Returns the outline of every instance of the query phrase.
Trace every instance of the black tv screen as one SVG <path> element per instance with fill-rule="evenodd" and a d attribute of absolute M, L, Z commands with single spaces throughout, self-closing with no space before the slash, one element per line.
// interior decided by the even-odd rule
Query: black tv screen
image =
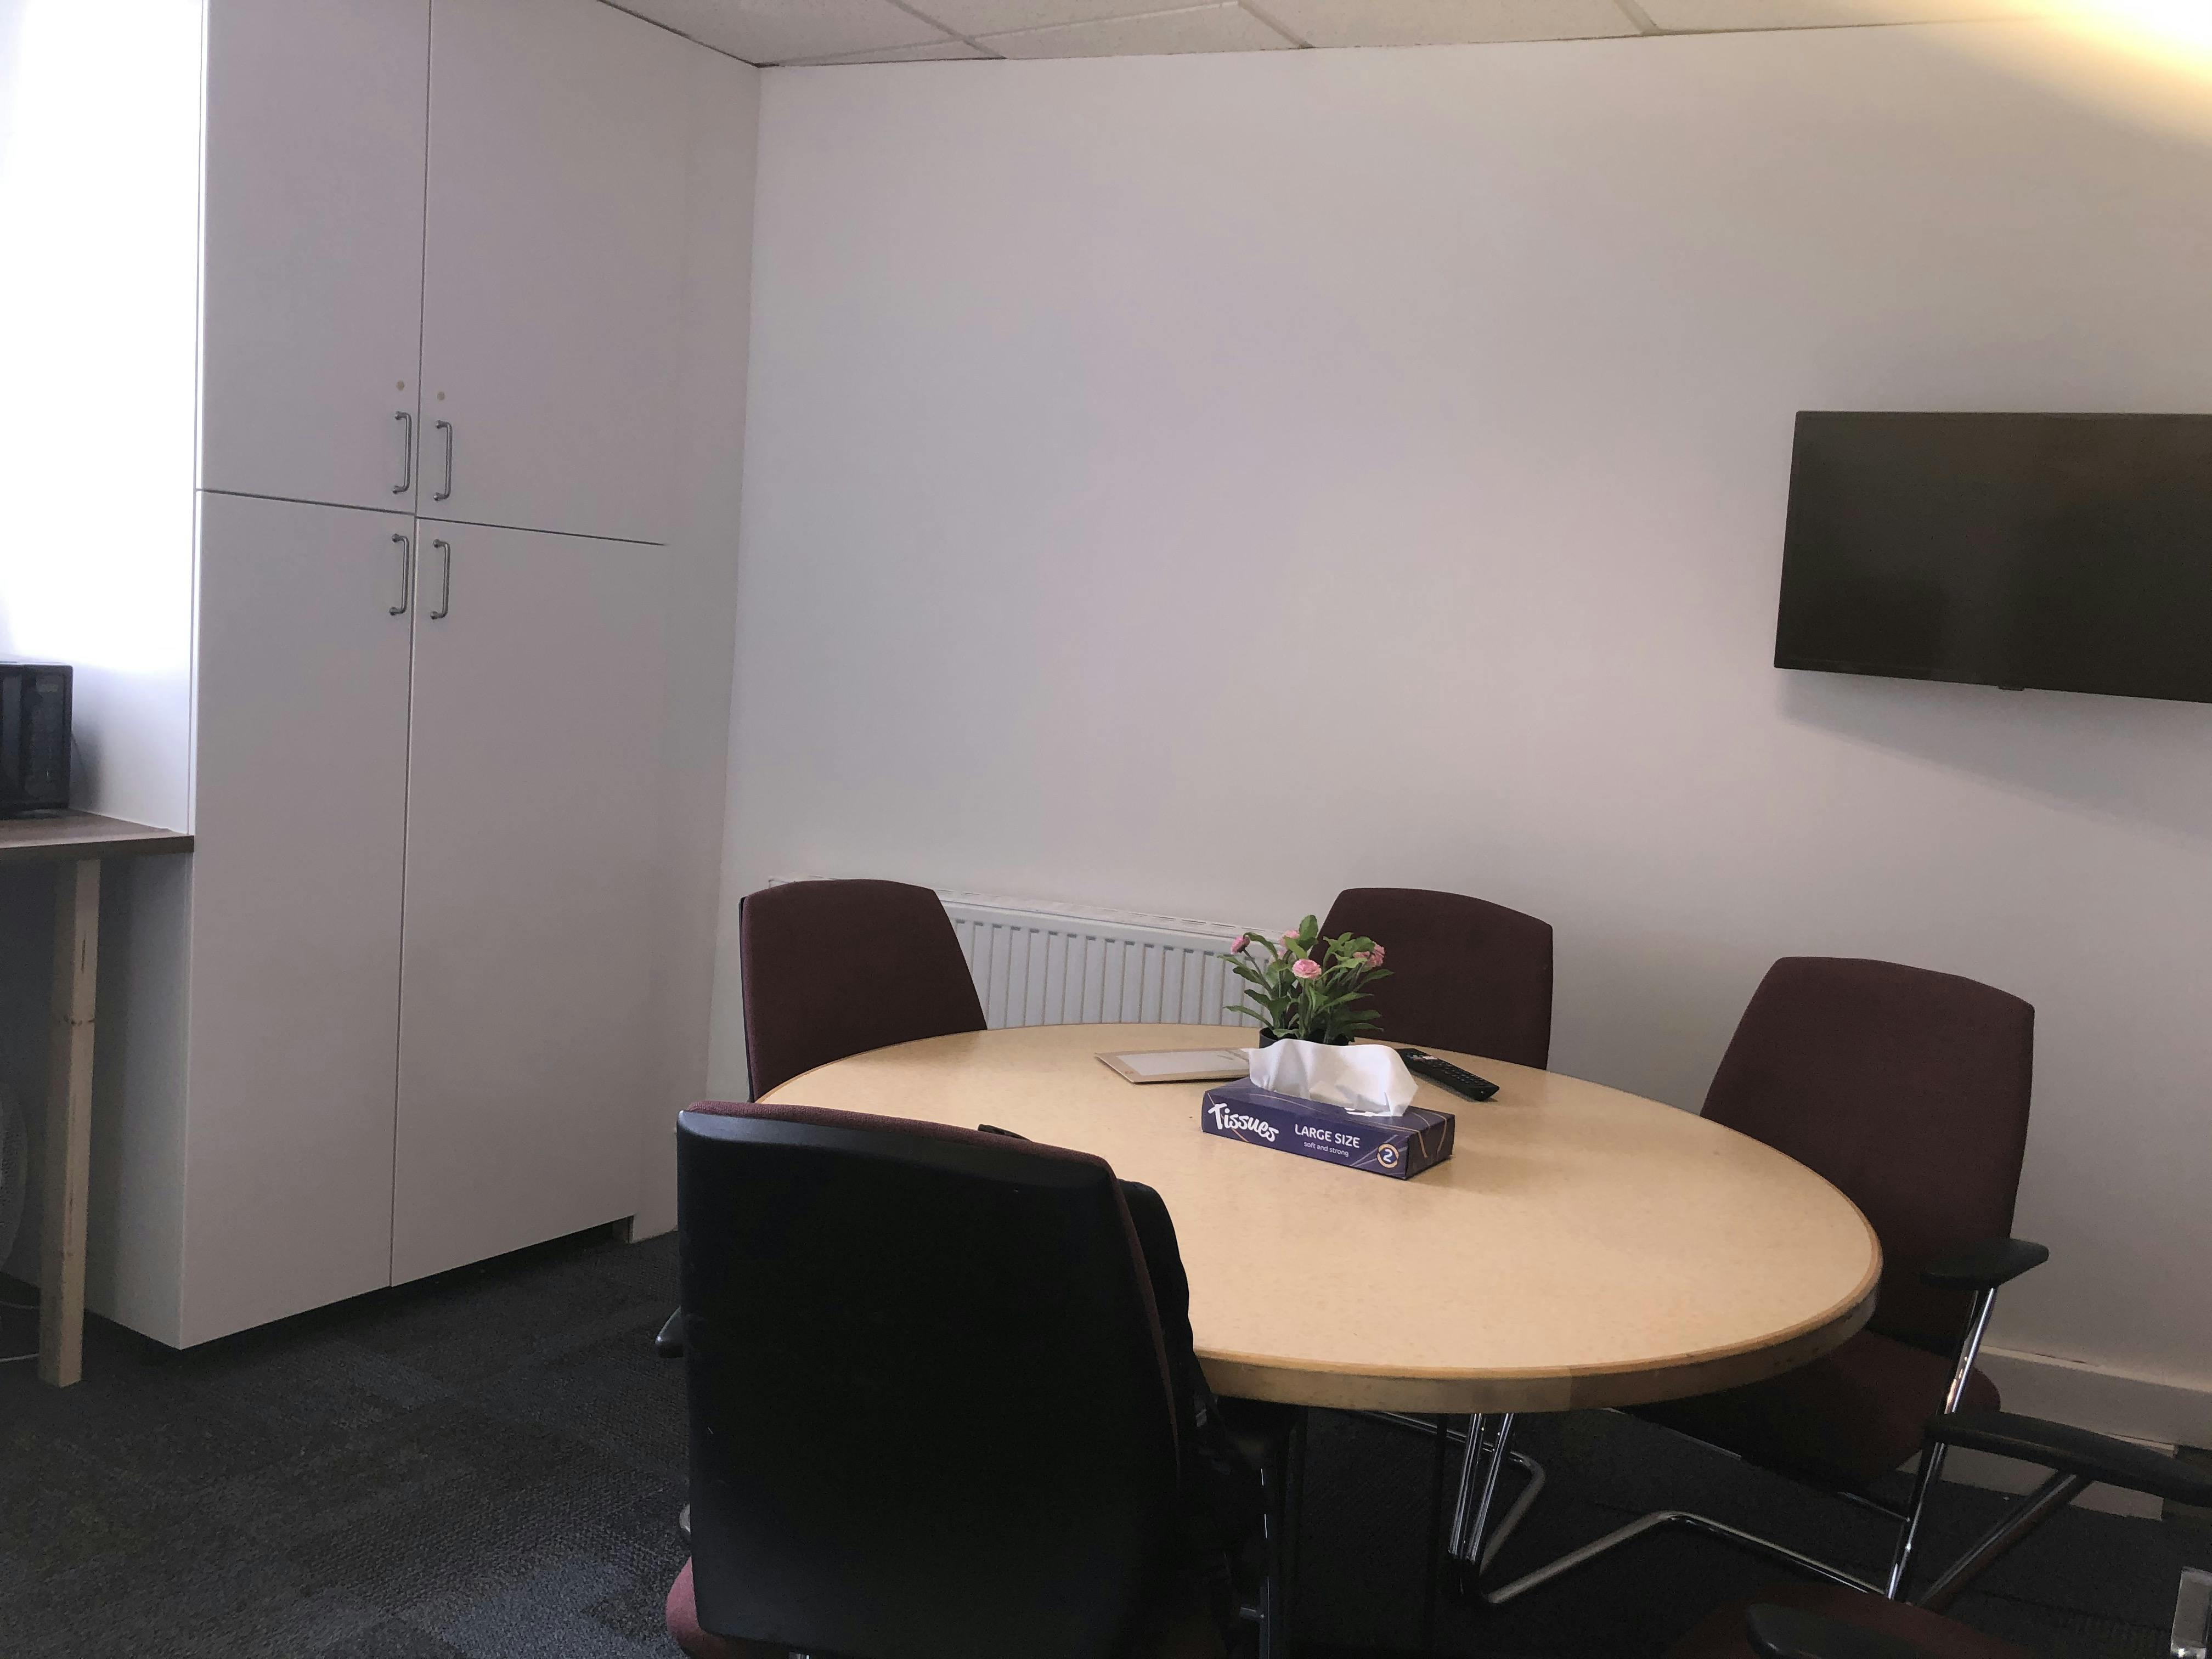
<path fill-rule="evenodd" d="M 1775 658 L 1776 666 L 2212 702 L 2212 416 L 1802 412 L 1796 418 Z"/>

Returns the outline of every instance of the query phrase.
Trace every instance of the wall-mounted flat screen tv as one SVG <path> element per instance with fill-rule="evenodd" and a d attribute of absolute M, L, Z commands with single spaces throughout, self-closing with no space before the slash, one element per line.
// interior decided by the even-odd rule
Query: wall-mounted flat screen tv
<path fill-rule="evenodd" d="M 2212 702 L 2212 416 L 1802 412 L 1796 417 L 1775 659 L 1780 667 Z"/>

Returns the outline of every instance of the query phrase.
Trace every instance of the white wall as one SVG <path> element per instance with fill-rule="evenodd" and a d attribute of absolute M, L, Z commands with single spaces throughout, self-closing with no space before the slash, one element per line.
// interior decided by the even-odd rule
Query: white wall
<path fill-rule="evenodd" d="M 707 1073 L 720 914 L 714 902 L 722 862 L 742 469 L 734 461 L 744 445 L 746 364 L 750 315 L 749 279 L 761 83 L 758 70 L 701 47 L 691 53 L 691 184 L 688 198 L 681 429 L 686 444 L 677 472 L 676 579 L 669 621 L 669 706 L 663 742 L 674 793 L 665 816 L 659 894 L 665 951 L 653 994 L 669 1062 L 642 1129 L 641 1188 L 634 1237 L 665 1232 L 676 1225 L 675 1115 L 710 1091 Z"/>
<path fill-rule="evenodd" d="M 1476 48 L 770 71 L 763 106 L 725 940 L 738 896 L 775 874 L 855 873 L 1279 925 L 1353 883 L 1433 884 L 1508 902 L 1557 924 L 1559 1066 L 1693 1106 L 1758 976 L 1784 952 L 1866 953 L 1978 976 L 2039 1006 L 2039 1091 L 2019 1225 L 2056 1257 L 2007 1298 L 2000 1340 L 2176 1383 L 2212 1442 L 2212 708 L 1780 673 L 1769 665 L 1792 416 L 1797 409 L 2212 410 L 2212 154 L 2062 102 L 1952 49 L 1972 30 L 1878 29 Z M 715 1083 L 742 1087 L 734 957 L 725 948 Z"/>
<path fill-rule="evenodd" d="M 195 414 L 200 0 L 0 0 L 0 654 L 73 663 L 77 805 L 179 830 L 189 824 L 192 574 L 190 559 Z M 28 1114 L 36 1162 L 45 1119 L 53 874 L 31 868 L 0 878 L 0 1076 Z M 134 993 L 131 914 L 141 893 L 182 903 L 178 860 L 159 859 L 147 870 L 112 865 L 105 879 L 100 997 L 105 1018 Z M 96 1068 L 95 1205 L 124 1177 L 112 1148 L 124 1062 L 108 1037 Z M 40 1203 L 36 1181 L 10 1271 L 36 1279 Z M 181 1225 L 170 1194 L 134 1216 L 149 1231 Z M 88 586 L 106 596 L 95 611 L 77 602 Z M 96 1298 L 105 1263 L 96 1254 L 90 1270 Z"/>
<path fill-rule="evenodd" d="M 0 494 L 9 504 L 0 540 L 0 653 L 73 663 L 78 806 L 165 827 L 188 828 L 192 569 L 177 550 L 191 546 L 195 430 L 201 0 L 0 0 Z M 106 599 L 95 611 L 79 601 L 96 584 Z"/>

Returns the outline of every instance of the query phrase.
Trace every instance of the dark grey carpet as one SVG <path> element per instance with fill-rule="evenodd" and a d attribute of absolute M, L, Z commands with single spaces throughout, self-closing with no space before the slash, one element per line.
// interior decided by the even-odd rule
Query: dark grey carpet
<path fill-rule="evenodd" d="M 120 1654 L 283 1659 L 670 1659 L 659 1603 L 684 1555 L 673 1522 L 683 1490 L 684 1432 L 679 1370 L 653 1358 L 650 1339 L 673 1301 L 673 1241 L 625 1247 L 598 1237 L 566 1242 L 178 1354 L 94 1321 L 83 1385 L 65 1392 L 40 1388 L 28 1365 L 0 1366 L 0 1653 L 11 1659 Z M 1421 1639 L 1430 1449 L 1422 1439 L 1347 1418 L 1317 1415 L 1313 1437 L 1298 1634 L 1316 1654 L 1411 1650 Z M 1659 1503 L 1688 1504 L 1873 1562 L 1885 1541 L 1872 1521 L 1622 1418 L 1589 1413 L 1528 1422 L 1523 1443 L 1551 1466 L 1553 1486 L 1501 1565 L 1534 1563 Z M 2182 1565 L 2212 1565 L 2212 1531 L 2072 1510 L 2059 1516 L 1960 1606 L 1970 1621 L 2064 1659 L 2155 1659 Z M 1707 1608 L 1773 1576 L 1710 1542 L 1660 1538 L 1503 1610 L 1478 1615 L 1443 1599 L 1433 1614 L 1438 1651 L 1570 1658 L 1656 1655 Z M 1996 1498 L 1952 1487 L 1936 1543 L 1954 1542 L 1983 1524 Z M 29 1346 L 32 1316 L 3 1313 L 0 1353 Z"/>
<path fill-rule="evenodd" d="M 1873 1574 L 1887 1559 L 1893 1533 L 1881 1520 L 1626 1417 L 1601 1412 L 1521 1419 L 1515 1443 L 1546 1464 L 1551 1484 L 1496 1564 L 1492 1582 L 1528 1571 L 1654 1508 L 1691 1508 Z M 2212 1567 L 2212 1529 L 2072 1509 L 2062 1512 L 1989 1573 L 1952 1609 L 1953 1616 L 2054 1659 L 2163 1659 L 2179 1573 L 2185 1566 Z M 1316 1415 L 1309 1469 L 1315 1499 L 1306 1542 L 1318 1560 L 1304 1576 L 1301 1636 L 1349 1651 L 1416 1650 L 1422 1637 L 1418 1587 L 1407 1571 L 1428 1522 L 1431 1449 L 1423 1438 L 1336 1415 Z M 1449 1654 L 1500 1653 L 1560 1658 L 1657 1655 L 1717 1604 L 1749 1596 L 1785 1575 L 1710 1540 L 1662 1533 L 1499 1608 L 1474 1612 L 1443 1597 L 1434 1615 L 1435 1650 Z M 2009 1501 L 1998 1494 L 1950 1484 L 1931 1510 L 1925 1562 L 1949 1560 L 1984 1529 Z"/>

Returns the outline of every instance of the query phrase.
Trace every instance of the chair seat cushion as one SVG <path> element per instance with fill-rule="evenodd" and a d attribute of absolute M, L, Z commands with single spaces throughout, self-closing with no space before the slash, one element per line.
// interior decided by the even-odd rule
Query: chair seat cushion
<path fill-rule="evenodd" d="M 788 1649 L 767 1644 L 721 1637 L 705 1632 L 697 1622 L 692 1563 L 688 1559 L 668 1593 L 665 1607 L 665 1624 L 670 1635 L 690 1659 L 787 1659 Z"/>
<path fill-rule="evenodd" d="M 1763 1467 L 1828 1486 L 1856 1490 L 1897 1468 L 1920 1449 L 1925 1424 L 1940 1413 L 1951 1374 L 1950 1360 L 1864 1329 L 1831 1352 L 1778 1377 L 1714 1394 L 1633 1408 L 1634 1414 L 1735 1453 Z M 1996 1409 L 2000 1400 L 1995 1385 L 1978 1370 L 1971 1376 L 1961 1404 L 1967 1408 Z"/>
<path fill-rule="evenodd" d="M 2030 1651 L 1989 1636 L 1942 1615 L 1837 1585 L 1789 1582 L 1769 1586 L 1751 1597 L 1729 1604 L 1707 1616 L 1669 1650 L 1666 1659 L 1756 1659 L 1746 1633 L 1746 1616 L 1750 1606 L 1764 1602 L 1803 1609 L 1908 1643 L 1932 1659 L 2034 1659 Z"/>
<path fill-rule="evenodd" d="M 1158 1609 L 1130 1652 L 1130 1659 L 1222 1659 L 1224 1650 L 1220 1637 L 1205 1607 L 1195 1601 L 1180 1597 Z M 787 1659 L 789 1650 L 781 1645 L 719 1636 L 705 1632 L 697 1622 L 691 1561 L 687 1560 L 666 1597 L 665 1620 L 669 1633 L 689 1659 Z"/>

